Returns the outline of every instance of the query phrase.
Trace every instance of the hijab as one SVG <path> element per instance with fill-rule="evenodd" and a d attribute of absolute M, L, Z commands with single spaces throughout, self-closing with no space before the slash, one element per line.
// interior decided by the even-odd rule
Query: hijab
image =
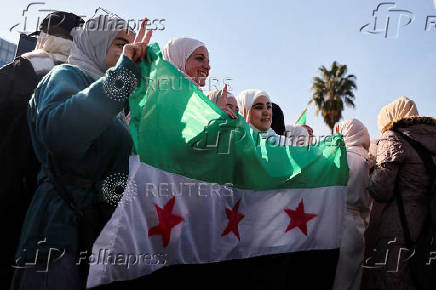
<path fill-rule="evenodd" d="M 265 96 L 270 103 L 271 101 L 269 96 L 264 90 L 256 89 L 248 89 L 241 92 L 237 97 L 238 106 L 240 115 L 244 116 L 244 108 L 247 113 L 249 111 L 257 98 L 261 96 Z M 270 127 L 266 132 L 262 132 L 250 123 L 249 125 L 254 131 L 259 133 L 262 137 L 271 141 L 272 142 L 276 142 L 276 144 L 279 144 L 279 137 L 275 131 Z"/>
<path fill-rule="evenodd" d="M 129 29 L 127 22 L 117 16 L 108 14 L 95 16 L 86 21 L 83 27 L 73 35 L 73 46 L 70 55 L 68 59 L 68 63 L 77 66 L 88 74 L 92 78 L 96 80 L 104 75 L 106 71 L 106 58 L 107 52 L 113 41 L 120 31 L 127 29 Z"/>
<path fill-rule="evenodd" d="M 340 133 L 344 136 L 344 140 L 347 150 L 355 153 L 363 157 L 363 158 L 368 159 L 368 153 L 370 145 L 370 137 L 367 129 L 364 124 L 360 121 L 356 119 L 351 119 L 342 122 L 338 124 L 339 129 L 339 133 Z"/>
<path fill-rule="evenodd" d="M 178 69 L 184 73 L 186 73 L 186 68 L 185 68 L 187 60 L 196 49 L 202 46 L 205 46 L 205 44 L 195 39 L 191 38 L 183 37 L 175 38 L 168 42 L 162 51 L 163 59 L 168 61 Z"/>
<path fill-rule="evenodd" d="M 57 36 L 54 36 L 41 31 L 37 39 L 37 42 L 35 50 L 21 55 L 24 58 L 28 59 L 32 65 L 35 72 L 38 76 L 42 76 L 49 72 L 53 67 L 54 65 L 61 64 L 66 62 L 71 50 L 73 43 L 71 40 Z"/>
<path fill-rule="evenodd" d="M 239 113 L 243 116 L 244 116 L 244 108 L 247 113 L 249 111 L 257 98 L 261 96 L 265 96 L 268 100 L 270 102 L 272 101 L 271 100 L 269 96 L 264 90 L 256 89 L 248 89 L 243 91 L 237 96 L 237 100 L 239 109 Z"/>
<path fill-rule="evenodd" d="M 391 124 L 404 118 L 408 117 L 419 116 L 419 114 L 415 102 L 405 97 L 401 97 L 385 106 L 381 109 L 378 115 L 378 127 L 382 134 L 389 128 Z"/>

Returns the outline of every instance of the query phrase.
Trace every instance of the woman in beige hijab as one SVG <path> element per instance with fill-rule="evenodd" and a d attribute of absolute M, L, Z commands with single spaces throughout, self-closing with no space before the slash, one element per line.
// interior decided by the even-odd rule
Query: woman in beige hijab
<path fill-rule="evenodd" d="M 356 119 L 351 119 L 339 123 L 336 128 L 336 132 L 343 134 L 347 152 L 347 159 L 349 170 L 349 179 L 347 185 L 347 204 L 339 258 L 336 270 L 336 275 L 333 290 L 359 290 L 363 271 L 363 269 L 360 265 L 363 260 L 365 247 L 364 242 L 365 221 L 369 215 L 370 198 L 367 189 L 369 176 L 368 152 L 370 144 L 370 137 L 367 129 L 363 123 Z"/>
<path fill-rule="evenodd" d="M 410 117 L 419 116 L 416 106 L 415 102 L 403 96 L 399 98 L 393 102 L 383 107 L 380 111 L 378 117 L 378 127 L 382 134 L 388 130 L 389 130 L 393 123 L 400 120 L 404 118 Z"/>
<path fill-rule="evenodd" d="M 379 220 L 373 218 L 369 224 L 375 224 L 379 223 L 375 242 L 376 248 L 372 256 L 366 259 L 368 271 L 368 289 L 375 289 L 410 290 L 417 289 L 408 259 L 413 250 L 407 250 L 405 234 L 409 232 L 412 242 L 416 241 L 423 231 L 428 211 L 428 192 L 432 179 L 419 155 L 412 145 L 406 140 L 405 135 L 423 146 L 428 153 L 434 157 L 436 153 L 436 119 L 431 117 L 420 117 L 415 103 L 407 98 L 401 97 L 382 108 L 378 117 L 378 126 L 382 134 L 381 138 L 378 143 L 375 169 L 371 175 L 368 189 L 375 202 L 374 206 L 378 204 L 384 207 Z M 400 217 L 399 204 L 404 204 L 404 213 L 409 231 L 405 231 Z M 401 196 L 402 202 L 397 199 Z"/>

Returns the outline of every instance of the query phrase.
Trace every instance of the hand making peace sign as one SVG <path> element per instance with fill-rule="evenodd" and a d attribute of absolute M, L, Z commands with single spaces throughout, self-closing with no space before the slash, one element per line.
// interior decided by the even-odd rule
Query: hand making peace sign
<path fill-rule="evenodd" d="M 146 32 L 147 17 L 141 22 L 141 26 L 137 35 L 133 43 L 126 44 L 123 49 L 123 54 L 127 56 L 128 58 L 136 63 L 140 61 L 145 57 L 146 53 L 146 49 L 152 35 L 152 30 L 149 30 Z M 145 39 L 144 37 L 145 34 Z"/>

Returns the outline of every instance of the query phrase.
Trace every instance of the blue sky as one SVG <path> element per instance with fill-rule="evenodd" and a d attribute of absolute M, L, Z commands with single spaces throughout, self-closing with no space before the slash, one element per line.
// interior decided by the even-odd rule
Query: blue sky
<path fill-rule="evenodd" d="M 101 6 L 127 19 L 156 18 L 164 19 L 165 31 L 155 31 L 152 40 L 163 47 L 167 41 L 176 36 L 190 36 L 205 42 L 209 50 L 212 68 L 210 74 L 218 79 L 231 78 L 230 84 L 233 94 L 248 88 L 258 88 L 266 90 L 274 101 L 281 106 L 287 123 L 293 123 L 305 107 L 311 95 L 310 86 L 319 66 L 330 66 L 334 60 L 348 65 L 349 72 L 357 76 L 356 109 L 346 108 L 343 119 L 358 118 L 366 124 L 373 139 L 380 136 L 377 126 L 377 115 L 381 107 L 402 95 L 412 98 L 416 101 L 420 114 L 434 116 L 436 112 L 436 27 L 425 32 L 426 16 L 436 16 L 436 11 L 433 0 L 395 0 L 396 9 L 408 10 L 413 13 L 414 20 L 408 25 L 401 28 L 398 37 L 386 38 L 381 34 L 363 33 L 359 31 L 362 26 L 373 21 L 372 13 L 382 1 L 366 0 L 334 0 L 330 1 L 312 0 L 266 1 L 171 1 L 167 0 L 151 1 L 100 1 L 90 0 L 58 1 L 46 0 L 44 5 L 37 6 L 29 13 L 27 30 L 34 30 L 37 16 L 43 17 L 48 12 L 38 12 L 38 9 L 53 9 L 69 11 L 81 15 L 91 16 L 96 8 Z M 22 10 L 32 1 L 16 1 L 3 4 L 0 13 L 1 22 L 0 37 L 16 43 L 18 39 L 18 30 L 23 27 Z M 307 120 L 317 135 L 329 134 L 329 130 L 320 116 L 316 117 L 314 107 L 310 105 Z M 9 28 L 18 23 L 22 23 L 10 33 Z M 406 24 L 408 17 L 402 17 L 400 24 Z"/>

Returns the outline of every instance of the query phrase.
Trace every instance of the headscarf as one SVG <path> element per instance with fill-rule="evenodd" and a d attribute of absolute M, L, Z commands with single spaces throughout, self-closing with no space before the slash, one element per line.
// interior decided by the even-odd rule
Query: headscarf
<path fill-rule="evenodd" d="M 364 124 L 360 121 L 356 119 L 351 119 L 342 122 L 338 124 L 339 129 L 339 133 L 341 133 L 344 137 L 344 141 L 348 151 L 354 152 L 354 153 L 358 154 L 364 158 L 368 159 L 368 152 L 370 145 L 370 137 L 367 129 Z"/>
<path fill-rule="evenodd" d="M 55 63 L 65 63 L 70 53 L 73 43 L 71 40 L 61 37 L 55 36 L 41 32 L 40 33 L 37 39 L 36 50 L 40 49 L 48 53 Z"/>
<path fill-rule="evenodd" d="M 300 146 L 304 146 L 308 145 L 310 140 L 310 136 L 306 128 L 303 127 L 299 125 L 286 125 L 285 128 L 285 135 L 287 139 L 287 145 Z"/>
<path fill-rule="evenodd" d="M 257 98 L 261 96 L 265 96 L 270 103 L 271 101 L 269 95 L 265 91 L 258 89 L 248 89 L 243 91 L 237 96 L 237 100 L 239 109 L 239 113 L 244 117 L 244 107 L 247 113 L 251 108 Z M 275 131 L 270 127 L 266 132 L 262 132 L 249 122 L 249 125 L 254 131 L 259 133 L 262 137 L 271 141 L 273 140 L 278 144 L 279 137 Z"/>
<path fill-rule="evenodd" d="M 27 53 L 22 54 L 21 57 L 28 59 L 32 65 L 35 72 L 38 76 L 44 75 L 52 69 L 54 65 L 61 64 L 66 62 L 71 50 L 73 43 L 71 40 L 64 38 L 48 34 L 41 31 L 37 38 L 37 42 L 35 50 Z"/>
<path fill-rule="evenodd" d="M 419 116 L 418 110 L 417 110 L 415 102 L 403 96 L 399 98 L 391 103 L 383 107 L 380 111 L 378 115 L 378 127 L 382 134 L 391 126 L 391 124 L 404 118 L 408 117 Z"/>
<path fill-rule="evenodd" d="M 243 91 L 237 96 L 237 100 L 239 109 L 239 113 L 243 116 L 244 116 L 244 107 L 247 113 L 251 108 L 257 98 L 261 96 L 265 96 L 268 100 L 270 102 L 272 101 L 271 100 L 269 96 L 264 90 L 256 89 L 248 89 Z"/>
<path fill-rule="evenodd" d="M 191 38 L 183 37 L 175 38 L 168 42 L 162 51 L 163 59 L 168 61 L 181 71 L 186 73 L 186 68 L 185 68 L 187 60 L 196 49 L 202 46 L 206 47 L 205 44 L 195 39 Z"/>
<path fill-rule="evenodd" d="M 273 128 L 275 132 L 279 134 L 280 135 L 284 135 L 286 129 L 285 126 L 284 116 L 283 112 L 280 107 L 280 106 L 276 105 L 278 104 L 272 103 L 272 119 L 271 128 Z"/>
<path fill-rule="evenodd" d="M 215 104 L 217 104 L 221 97 L 223 92 L 223 89 L 219 90 L 215 90 L 211 91 L 206 94 L 209 99 Z M 235 98 L 234 95 L 229 92 L 227 92 L 227 98 Z"/>
<path fill-rule="evenodd" d="M 104 75 L 106 71 L 106 57 L 108 49 L 118 33 L 123 30 L 129 29 L 127 22 L 117 16 L 107 14 L 109 15 L 100 15 L 90 18 L 84 25 L 73 37 L 73 47 L 70 55 L 68 59 L 68 63 L 75 65 L 84 71 L 91 77 L 96 80 Z"/>

